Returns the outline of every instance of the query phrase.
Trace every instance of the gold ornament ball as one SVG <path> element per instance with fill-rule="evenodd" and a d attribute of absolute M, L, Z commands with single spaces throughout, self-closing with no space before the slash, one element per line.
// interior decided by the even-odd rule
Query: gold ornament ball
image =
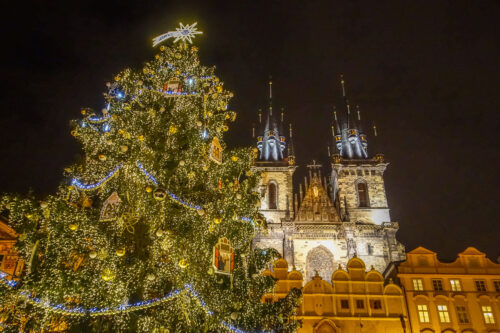
<path fill-rule="evenodd" d="M 125 248 L 121 248 L 116 250 L 116 254 L 119 258 L 120 257 L 124 256 L 126 252 Z"/>
<path fill-rule="evenodd" d="M 114 79 L 115 81 L 119 81 L 120 80 L 120 76 L 115 76 Z"/>
<path fill-rule="evenodd" d="M 218 93 L 221 93 L 223 90 L 222 86 L 218 85 L 220 86 L 216 86 L 218 87 L 216 88 Z"/>
<path fill-rule="evenodd" d="M 225 125 L 223 127 L 223 131 L 225 132 L 229 130 L 229 126 Z"/>
<path fill-rule="evenodd" d="M 179 161 L 179 166 L 184 166 L 185 165 L 185 161 L 184 160 L 180 160 L 182 161 Z"/>
<path fill-rule="evenodd" d="M 68 226 L 71 231 L 76 231 L 78 229 L 78 225 L 76 224 L 69 224 Z"/>
<path fill-rule="evenodd" d="M 199 128 L 200 127 L 203 125 L 201 121 L 197 121 L 196 124 Z"/>
<path fill-rule="evenodd" d="M 165 190 L 160 188 L 157 188 L 153 193 L 154 198 L 159 201 L 161 201 L 165 200 L 167 195 Z"/>
<path fill-rule="evenodd" d="M 43 208 L 43 209 L 48 207 L 48 203 L 46 201 L 42 201 L 41 203 L 40 201 L 40 207 Z"/>
<path fill-rule="evenodd" d="M 178 127 L 174 126 L 175 125 L 170 125 L 169 129 L 169 133 L 172 134 L 174 134 L 178 132 Z"/>
<path fill-rule="evenodd" d="M 101 276 L 102 279 L 107 282 L 113 280 L 115 278 L 115 274 L 114 273 L 111 269 L 107 268 L 102 271 Z"/>
<path fill-rule="evenodd" d="M 159 237 L 163 236 L 164 233 L 162 229 L 158 229 L 156 232 L 156 236 Z"/>
<path fill-rule="evenodd" d="M 153 274 L 149 274 L 146 276 L 147 280 L 152 281 L 156 280 L 155 279 L 155 276 Z"/>
<path fill-rule="evenodd" d="M 238 313 L 234 312 L 232 313 L 231 314 L 231 318 L 232 320 L 236 320 L 238 317 Z"/>
<path fill-rule="evenodd" d="M 157 53 L 155 56 L 155 59 L 159 59 L 160 57 L 159 53 L 158 55 Z"/>
<path fill-rule="evenodd" d="M 151 193 L 153 189 L 151 188 L 153 187 L 148 186 L 147 185 L 145 189 L 147 193 Z"/>
<path fill-rule="evenodd" d="M 195 172 L 192 171 L 187 174 L 187 175 L 189 179 L 193 179 L 195 176 Z"/>
<path fill-rule="evenodd" d="M 199 49 L 195 46 L 193 46 L 192 49 L 193 52 L 197 52 L 198 50 Z"/>
<path fill-rule="evenodd" d="M 93 251 L 92 250 L 89 254 L 89 258 L 93 259 L 97 257 L 97 252 Z"/>
<path fill-rule="evenodd" d="M 239 200 L 243 199 L 242 198 L 242 196 L 239 192 L 237 195 L 236 193 L 236 198 Z"/>
<path fill-rule="evenodd" d="M 123 144 L 120 148 L 123 153 L 127 152 L 129 148 L 127 147 L 129 146 L 124 145 Z"/>
<path fill-rule="evenodd" d="M 98 157 L 99 160 L 102 161 L 106 161 L 107 158 L 106 155 L 102 154 L 101 153 Z"/>
<path fill-rule="evenodd" d="M 214 223 L 216 224 L 220 224 L 222 222 L 222 218 L 220 217 L 215 217 L 213 220 Z"/>
<path fill-rule="evenodd" d="M 231 159 L 233 162 L 237 162 L 239 158 L 236 156 L 232 156 Z"/>
<path fill-rule="evenodd" d="M 198 213 L 200 216 L 204 216 L 205 215 L 205 211 L 203 209 L 199 209 L 198 212 Z"/>
<path fill-rule="evenodd" d="M 251 170 L 249 170 L 245 173 L 246 175 L 246 176 L 250 177 L 251 175 L 252 177 L 253 173 Z"/>
<path fill-rule="evenodd" d="M 72 130 L 70 133 L 71 135 L 75 137 L 75 136 L 79 135 L 78 134 L 77 130 Z"/>
<path fill-rule="evenodd" d="M 140 87 L 141 86 L 143 85 L 143 81 L 142 80 L 138 80 L 137 83 Z"/>
<path fill-rule="evenodd" d="M 187 267 L 188 265 L 188 263 L 186 259 L 180 259 L 178 263 L 179 267 L 183 268 L 183 269 Z"/>
<path fill-rule="evenodd" d="M 175 53 L 175 58 L 177 59 L 181 59 L 182 58 L 182 54 L 180 53 Z"/>
<path fill-rule="evenodd" d="M 84 109 L 82 109 L 81 112 L 82 115 L 86 115 L 87 111 Z"/>
<path fill-rule="evenodd" d="M 144 136 L 143 135 L 139 135 L 138 138 L 139 141 L 143 141 L 144 140 Z"/>
<path fill-rule="evenodd" d="M 159 50 L 160 48 L 160 51 L 165 51 L 165 46 L 160 46 Z"/>

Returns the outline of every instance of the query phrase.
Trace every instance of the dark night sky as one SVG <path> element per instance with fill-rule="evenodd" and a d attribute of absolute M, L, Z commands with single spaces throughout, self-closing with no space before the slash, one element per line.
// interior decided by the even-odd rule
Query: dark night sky
<path fill-rule="evenodd" d="M 60 181 L 63 167 L 72 162 L 80 149 L 69 133 L 69 119 L 80 118 L 80 108 L 86 105 L 100 111 L 105 84 L 122 68 L 139 65 L 153 56 L 151 38 L 176 27 L 179 21 L 186 23 L 197 21 L 204 34 L 196 39 L 203 65 L 217 65 L 217 74 L 236 95 L 230 107 L 239 113 L 226 139 L 232 145 L 252 144 L 250 124 L 256 121 L 256 111 L 267 104 L 267 78 L 270 73 L 274 78 L 275 107 L 285 107 L 288 119 L 295 125 L 295 139 L 298 164 L 307 164 L 313 159 L 327 162 L 326 143 L 330 139 L 331 105 L 341 105 L 338 76 L 344 72 L 351 103 L 360 105 L 364 118 L 376 122 L 380 134 L 376 147 L 390 162 L 386 175 L 386 187 L 393 220 L 400 222 L 399 240 L 410 250 L 420 245 L 439 252 L 439 257 L 452 259 L 471 244 L 494 258 L 500 254 L 498 194 L 498 141 L 500 98 L 499 3 L 495 1 L 201 1 L 79 1 L 41 1 L 3 2 L 1 11 L 2 50 L 0 54 L 0 157 L 0 192 L 12 191 L 25 193 L 31 187 L 40 195 L 52 192 Z"/>

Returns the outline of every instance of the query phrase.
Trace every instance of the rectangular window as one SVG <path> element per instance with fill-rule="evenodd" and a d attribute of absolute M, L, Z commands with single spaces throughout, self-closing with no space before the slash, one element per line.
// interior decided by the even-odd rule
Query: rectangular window
<path fill-rule="evenodd" d="M 479 291 L 486 291 L 486 285 L 484 280 L 475 280 L 476 290 Z"/>
<path fill-rule="evenodd" d="M 371 175 L 373 176 L 377 175 L 376 174 L 375 170 L 371 170 Z"/>
<path fill-rule="evenodd" d="M 495 322 L 491 306 L 483 306 L 481 307 L 485 323 L 488 324 L 494 324 Z"/>
<path fill-rule="evenodd" d="M 441 323 L 449 323 L 450 321 L 449 313 L 448 310 L 447 305 L 438 305 L 437 308 L 438 309 L 439 319 Z"/>
<path fill-rule="evenodd" d="M 357 309 L 364 309 L 364 301 L 362 300 L 356 300 L 356 305 Z"/>
<path fill-rule="evenodd" d="M 443 291 L 443 289 L 442 280 L 440 279 L 433 279 L 432 281 L 434 290 L 437 291 Z"/>
<path fill-rule="evenodd" d="M 348 300 L 341 300 L 341 308 L 344 309 L 349 309 L 349 304 Z"/>
<path fill-rule="evenodd" d="M 450 279 L 450 284 L 452 292 L 453 291 L 462 291 L 460 280 L 456 279 Z"/>
<path fill-rule="evenodd" d="M 495 279 L 494 284 L 495 291 L 500 292 L 500 280 L 496 280 Z"/>
<path fill-rule="evenodd" d="M 371 300 L 370 303 L 372 309 L 380 309 L 382 308 L 381 303 L 381 301 L 379 300 Z"/>
<path fill-rule="evenodd" d="M 365 176 L 369 176 L 370 175 L 370 171 L 369 170 L 365 170 L 364 172 Z"/>
<path fill-rule="evenodd" d="M 459 323 L 464 324 L 470 323 L 469 322 L 469 321 L 467 313 L 465 306 L 456 306 L 457 316 Z"/>
<path fill-rule="evenodd" d="M 421 304 L 423 305 L 417 305 L 417 309 L 419 317 L 419 321 L 422 323 L 428 323 L 430 322 L 428 309 L 427 305 L 425 305 Z"/>
<path fill-rule="evenodd" d="M 373 253 L 373 248 L 371 244 L 368 244 L 367 247 L 367 251 L 368 255 L 372 255 Z"/>
<path fill-rule="evenodd" d="M 357 175 L 359 176 L 363 176 L 363 174 L 362 170 L 357 170 Z"/>
<path fill-rule="evenodd" d="M 416 291 L 422 291 L 424 290 L 423 285 L 423 283 L 422 279 L 413 279 L 413 289 Z"/>

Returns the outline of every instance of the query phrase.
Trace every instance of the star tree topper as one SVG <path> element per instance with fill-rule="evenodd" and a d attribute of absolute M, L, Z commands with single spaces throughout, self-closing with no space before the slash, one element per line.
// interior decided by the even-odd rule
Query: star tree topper
<path fill-rule="evenodd" d="M 204 33 L 196 29 L 197 22 L 191 24 L 183 25 L 181 22 L 179 28 L 176 28 L 176 31 L 171 31 L 164 34 L 158 36 L 153 39 L 153 48 L 165 40 L 171 38 L 175 36 L 174 43 L 180 40 L 185 41 L 192 43 L 192 38 L 196 37 L 195 35 Z"/>

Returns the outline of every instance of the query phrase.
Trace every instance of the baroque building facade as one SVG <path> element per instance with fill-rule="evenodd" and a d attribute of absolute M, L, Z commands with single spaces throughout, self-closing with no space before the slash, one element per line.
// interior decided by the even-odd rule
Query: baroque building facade
<path fill-rule="evenodd" d="M 296 170 L 292 128 L 289 129 L 288 142 L 284 132 L 283 112 L 278 120 L 272 106 L 272 81 L 269 85 L 270 91 L 269 107 L 265 117 L 259 112 L 260 127 L 257 138 L 258 157 L 253 167 L 262 177 L 258 190 L 261 196 L 260 212 L 266 217 L 268 228 L 253 239 L 256 247 L 276 249 L 289 264 L 302 274 L 306 281 L 311 281 L 317 272 L 327 282 L 339 265 L 344 266 L 355 256 L 363 260 L 369 267 L 373 266 L 377 271 L 383 271 L 390 262 L 403 260 L 405 256 L 404 247 L 395 239 L 399 224 L 391 220 L 385 190 L 383 176 L 388 164 L 382 154 L 369 155 L 368 150 L 368 139 L 361 126 L 359 108 L 355 118 L 345 94 L 344 81 L 341 80 L 345 105 L 344 109 L 338 116 L 335 110 L 335 121 L 332 127 L 334 143 L 329 174 L 325 173 L 323 168 L 314 162 L 307 166 L 308 172 L 303 184 L 294 185 L 293 176 Z M 298 191 L 294 192 L 294 187 L 298 187 Z"/>

